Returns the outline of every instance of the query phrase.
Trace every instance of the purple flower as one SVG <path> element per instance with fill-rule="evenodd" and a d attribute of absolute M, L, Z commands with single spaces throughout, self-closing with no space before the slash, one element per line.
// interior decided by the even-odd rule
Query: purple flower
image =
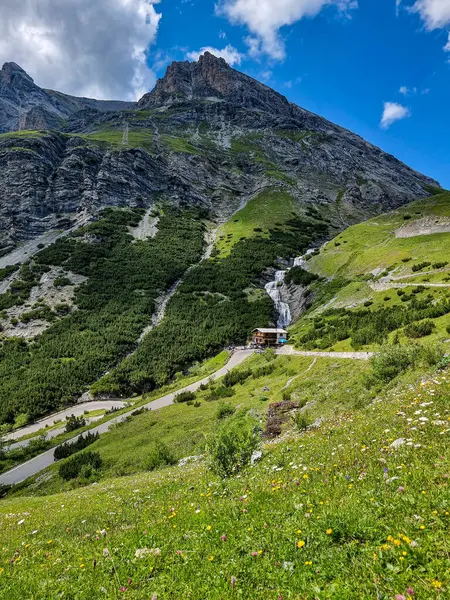
<path fill-rule="evenodd" d="M 224 542 L 227 541 L 227 537 L 225 534 L 221 536 L 221 540 Z"/>
<path fill-rule="evenodd" d="M 407 587 L 406 593 L 411 596 L 413 596 L 415 593 L 413 588 L 409 587 L 408 589 Z"/>
<path fill-rule="evenodd" d="M 402 493 L 406 490 L 405 489 L 403 486 L 399 486 L 397 490 L 397 492 Z"/>
<path fill-rule="evenodd" d="M 235 576 L 231 576 L 231 577 L 230 583 L 232 590 L 234 590 L 236 584 L 236 580 L 237 581 Z"/>
<path fill-rule="evenodd" d="M 396 600 L 407 600 L 405 596 L 402 594 L 396 594 L 395 599 Z"/>

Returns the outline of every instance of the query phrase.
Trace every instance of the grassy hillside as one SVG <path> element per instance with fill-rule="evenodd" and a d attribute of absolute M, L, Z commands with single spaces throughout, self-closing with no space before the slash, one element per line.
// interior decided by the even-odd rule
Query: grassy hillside
<path fill-rule="evenodd" d="M 325 418 L 312 429 L 300 432 L 288 423 L 283 439 L 264 445 L 262 460 L 241 474 L 222 481 L 201 462 L 118 479 L 48 497 L 12 498 L 0 502 L 1 549 L 0 554 L 0 592 L 7 599 L 60 597 L 157 598 L 282 598 L 368 600 L 373 598 L 394 599 L 397 595 L 430 599 L 446 598 L 450 584 L 448 565 L 449 541 L 448 470 L 449 432 L 449 380 L 447 372 L 435 372 L 424 378 L 413 372 L 380 391 L 375 399 L 361 397 L 356 368 L 348 372 L 350 363 L 321 364 L 311 377 L 298 382 L 297 392 L 317 401 L 317 413 Z M 306 360 L 279 358 L 272 379 L 277 394 L 283 380 L 307 365 Z M 176 413 L 136 417 L 137 424 L 156 417 L 155 432 L 168 431 Z M 138 445 L 145 425 L 140 426 L 131 439 L 132 453 L 145 456 L 147 449 Z M 99 443 L 105 456 L 112 454 L 112 435 Z M 180 406 L 178 418 L 204 409 Z M 116 437 L 117 449 L 126 445 Z M 187 422 L 186 433 L 189 439 L 191 424 Z"/>
<path fill-rule="evenodd" d="M 339 350 L 358 349 L 372 349 L 385 340 L 407 343 L 422 338 L 428 341 L 446 341 L 449 336 L 447 329 L 450 325 L 450 193 L 443 193 L 415 203 L 349 228 L 308 258 L 307 269 L 323 278 L 311 286 L 316 299 L 309 313 L 292 327 L 292 338 L 299 347 Z M 423 329 L 423 322 L 432 323 Z"/>

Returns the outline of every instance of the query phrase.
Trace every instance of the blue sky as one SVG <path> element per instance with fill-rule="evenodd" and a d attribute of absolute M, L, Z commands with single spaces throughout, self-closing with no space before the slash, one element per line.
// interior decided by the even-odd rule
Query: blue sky
<path fill-rule="evenodd" d="M 284 21 L 294 20 L 291 24 L 278 28 L 284 17 L 269 13 L 255 19 L 251 11 L 265 2 L 249 0 L 223 0 L 231 5 L 240 3 L 239 17 L 219 10 L 212 0 L 164 0 L 155 8 L 162 13 L 156 42 L 150 49 L 148 64 L 161 77 L 170 60 L 183 60 L 204 47 L 227 49 L 235 61 L 233 66 L 266 83 L 285 95 L 293 102 L 355 132 L 419 170 L 439 180 L 444 187 L 450 188 L 450 53 L 443 50 L 449 38 L 450 0 L 422 0 L 423 6 L 416 5 L 417 13 L 410 12 L 413 1 L 396 6 L 396 0 L 359 0 L 359 5 L 349 0 L 341 0 L 341 10 L 336 6 L 338 0 L 327 6 L 323 0 L 271 0 L 277 11 L 286 9 L 288 14 Z M 302 3 L 313 6 L 314 15 L 295 19 L 295 12 Z M 387 107 L 385 128 L 380 125 L 385 103 L 393 103 Z M 249 36 L 255 40 L 252 46 L 259 46 L 252 54 Z M 442 14 L 434 10 L 434 1 Z"/>

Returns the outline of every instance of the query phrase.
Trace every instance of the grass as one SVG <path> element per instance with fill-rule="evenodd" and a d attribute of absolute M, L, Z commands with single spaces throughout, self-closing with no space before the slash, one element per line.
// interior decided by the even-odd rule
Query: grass
<path fill-rule="evenodd" d="M 269 177 L 276 179 L 291 186 L 296 185 L 296 181 L 295 180 L 284 173 L 280 171 L 276 170 L 270 170 L 266 171 L 266 176 Z"/>
<path fill-rule="evenodd" d="M 248 201 L 245 207 L 232 216 L 230 220 L 219 228 L 216 237 L 216 245 L 221 257 L 229 254 L 233 246 L 242 238 L 268 237 L 270 229 L 279 224 L 283 224 L 298 212 L 295 202 L 290 194 L 278 189 L 264 191 Z"/>
<path fill-rule="evenodd" d="M 153 130 L 142 128 L 129 130 L 127 146 L 122 144 L 123 136 L 123 129 L 106 128 L 95 133 L 78 136 L 92 141 L 97 142 L 110 144 L 124 149 L 129 148 L 141 148 L 147 151 L 151 154 L 154 150 L 153 141 Z"/>
<path fill-rule="evenodd" d="M 264 446 L 262 460 L 240 476 L 221 481 L 207 470 L 204 462 L 101 482 L 94 486 L 45 497 L 13 498 L 0 502 L 2 546 L 0 553 L 0 591 L 9 600 L 23 598 L 75 597 L 80 600 L 96 597 L 136 599 L 166 597 L 219 600 L 231 598 L 351 600 L 392 599 L 398 594 L 437 600 L 448 596 L 450 581 L 447 556 L 450 551 L 448 489 L 449 412 L 450 376 L 445 372 L 430 374 L 426 379 L 414 374 L 382 391 L 375 403 L 358 403 L 362 387 L 357 386 L 356 369 L 335 366 L 342 407 L 336 406 L 336 397 L 326 395 L 330 372 L 325 363 L 314 376 L 323 386 L 324 400 L 317 403 L 328 408 L 322 425 L 299 434 L 289 427 L 281 441 Z M 317 384 L 306 391 L 299 381 L 299 393 L 317 394 Z"/>
<path fill-rule="evenodd" d="M 415 221 L 425 216 L 450 216 L 450 193 L 444 193 L 433 197 L 415 202 L 396 211 L 379 216 L 349 228 L 333 240 L 324 245 L 319 255 L 314 257 L 308 264 L 309 269 L 322 275 L 329 277 L 338 275 L 342 277 L 353 277 L 360 273 L 368 273 L 373 270 L 388 268 L 395 264 L 399 268 L 395 276 L 410 274 L 412 265 L 423 260 L 438 262 L 450 256 L 450 235 L 446 233 L 406 238 L 395 238 L 395 231 L 403 225 L 411 226 Z M 412 218 L 407 221 L 402 218 L 410 213 Z M 409 263 L 402 263 L 402 259 L 413 258 Z"/>
<path fill-rule="evenodd" d="M 168 135 L 162 135 L 161 138 L 169 148 L 172 151 L 178 153 L 185 153 L 195 155 L 201 154 L 201 151 L 187 141 L 183 138 L 170 136 Z"/>

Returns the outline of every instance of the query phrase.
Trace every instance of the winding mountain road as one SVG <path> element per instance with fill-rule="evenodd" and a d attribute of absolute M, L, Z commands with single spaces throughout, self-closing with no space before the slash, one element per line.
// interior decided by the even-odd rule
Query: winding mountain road
<path fill-rule="evenodd" d="M 197 391 L 203 383 L 221 378 L 228 372 L 239 365 L 256 351 L 252 349 L 236 350 L 230 358 L 226 365 L 214 373 L 188 386 L 143 405 L 143 407 L 152 410 L 157 410 L 172 404 L 176 395 L 185 391 Z M 17 484 L 32 476 L 37 474 L 54 463 L 54 454 L 55 446 L 49 450 L 22 464 L 0 475 L 0 485 L 12 485 Z M 307 356 L 341 359 L 367 360 L 375 353 L 365 352 L 314 352 L 295 350 L 291 345 L 276 351 L 280 355 Z M 129 416 L 129 411 L 116 417 L 89 430 L 93 433 L 103 434 L 109 430 L 110 426 L 123 421 Z M 69 440 L 72 442 L 78 439 L 79 435 Z M 68 409 L 70 413 L 74 409 Z"/>

